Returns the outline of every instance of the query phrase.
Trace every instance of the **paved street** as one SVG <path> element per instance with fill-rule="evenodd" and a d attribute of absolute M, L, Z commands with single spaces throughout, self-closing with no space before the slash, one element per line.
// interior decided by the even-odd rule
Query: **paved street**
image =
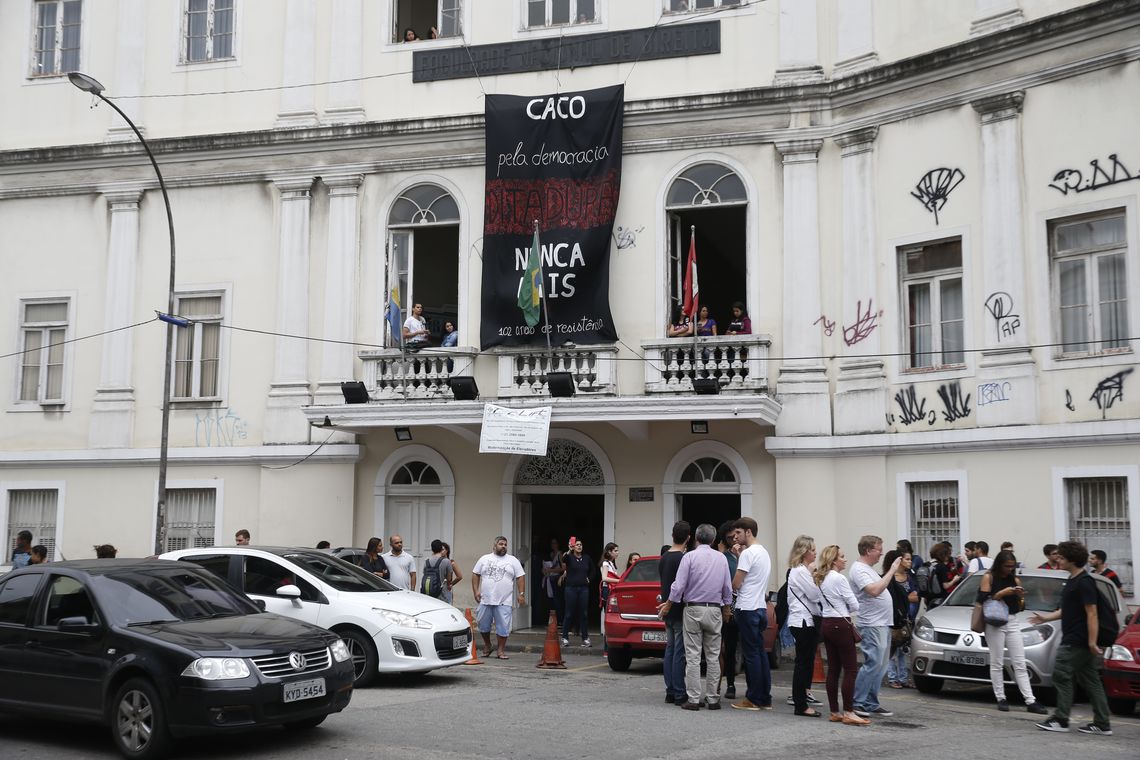
<path fill-rule="evenodd" d="M 273 730 L 221 740 L 197 739 L 183 743 L 177 756 L 186 760 L 248 760 L 366 758 L 533 758 L 539 754 L 613 760 L 644 758 L 749 757 L 788 758 L 808 756 L 873 757 L 931 756 L 963 752 L 968 739 L 987 758 L 1073 757 L 1093 751 L 1096 758 L 1135 758 L 1140 744 L 1140 717 L 1114 718 L 1114 737 L 1049 734 L 1038 730 L 1019 704 L 1008 715 L 996 712 L 986 688 L 970 688 L 930 698 L 911 690 L 885 693 L 884 701 L 897 715 L 867 728 L 846 727 L 817 719 L 796 718 L 783 702 L 789 692 L 790 669 L 787 664 L 775 674 L 776 710 L 763 713 L 745 713 L 729 709 L 695 714 L 664 704 L 659 661 L 636 661 L 628 674 L 613 673 L 599 657 L 567 653 L 568 671 L 536 671 L 537 654 L 513 653 L 509 661 L 491 661 L 482 666 L 460 667 L 418 678 L 393 679 L 357 692 L 349 709 L 310 733 L 299 735 Z M 0 757 L 13 758 L 116 759 L 104 729 L 79 728 L 0 717 Z M 1088 704 L 1078 705 L 1073 722 L 1090 720 Z"/>

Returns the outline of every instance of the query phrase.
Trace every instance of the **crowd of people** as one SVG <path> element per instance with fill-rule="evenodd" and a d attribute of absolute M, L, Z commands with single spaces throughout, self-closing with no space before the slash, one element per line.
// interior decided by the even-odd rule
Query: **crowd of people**
<path fill-rule="evenodd" d="M 742 302 L 736 301 L 731 306 L 731 319 L 722 332 L 716 320 L 711 317 L 708 306 L 701 306 L 697 314 L 697 318 L 695 322 L 678 307 L 675 311 L 673 319 L 666 327 L 666 336 L 671 338 L 680 337 L 730 335 L 752 335 L 751 321 Z"/>

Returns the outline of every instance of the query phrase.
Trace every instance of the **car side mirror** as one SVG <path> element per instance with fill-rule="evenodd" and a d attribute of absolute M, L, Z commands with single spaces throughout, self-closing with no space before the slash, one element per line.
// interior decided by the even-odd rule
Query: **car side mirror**
<path fill-rule="evenodd" d="M 57 625 L 57 629 L 61 632 L 70 633 L 77 633 L 91 635 L 95 635 L 101 630 L 101 626 L 97 623 L 90 623 L 87 618 L 82 616 L 61 618 Z"/>
<path fill-rule="evenodd" d="M 276 595 L 287 598 L 294 599 L 299 599 L 301 596 L 301 591 L 298 586 L 291 584 L 287 584 L 276 589 Z"/>
<path fill-rule="evenodd" d="M 262 599 L 258 599 L 250 597 L 250 601 L 256 606 L 263 612 L 266 610 L 266 602 Z"/>

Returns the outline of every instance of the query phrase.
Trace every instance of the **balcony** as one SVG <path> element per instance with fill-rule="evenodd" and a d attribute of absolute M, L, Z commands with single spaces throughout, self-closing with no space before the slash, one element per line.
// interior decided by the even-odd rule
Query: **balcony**
<path fill-rule="evenodd" d="M 645 393 L 693 393 L 693 377 L 717 379 L 721 393 L 758 392 L 768 390 L 768 361 L 771 339 L 769 335 L 700 337 L 696 339 L 688 338 L 655 339 L 641 342 L 645 358 Z"/>

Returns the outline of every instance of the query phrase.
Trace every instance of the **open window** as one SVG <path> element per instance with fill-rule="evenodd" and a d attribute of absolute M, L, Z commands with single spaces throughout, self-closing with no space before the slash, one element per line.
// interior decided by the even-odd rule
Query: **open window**
<path fill-rule="evenodd" d="M 464 0 L 393 0 L 393 27 L 392 42 L 411 42 L 423 40 L 457 37 L 462 36 L 462 9 Z M 407 34 L 410 29 L 412 34 Z"/>

